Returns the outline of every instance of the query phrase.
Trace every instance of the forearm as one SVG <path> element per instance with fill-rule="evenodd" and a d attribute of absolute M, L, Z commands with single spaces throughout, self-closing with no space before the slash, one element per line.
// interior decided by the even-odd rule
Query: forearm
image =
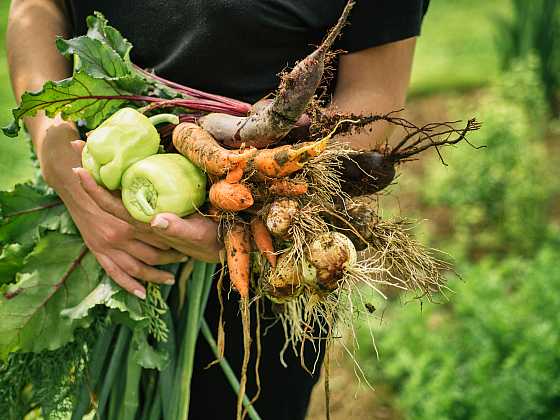
<path fill-rule="evenodd" d="M 71 68 L 66 59 L 57 52 L 55 45 L 56 36 L 67 36 L 70 30 L 62 1 L 56 0 L 13 0 L 11 4 L 6 39 L 9 69 L 14 93 L 18 102 L 23 92 L 39 90 L 46 81 L 63 79 L 71 75 Z M 72 152 L 70 142 L 79 136 L 73 124 L 64 122 L 59 119 L 49 119 L 41 113 L 37 117 L 25 119 L 25 123 L 31 137 L 45 177 L 50 184 L 62 185 L 73 179 L 71 168 L 79 165 L 79 160 Z"/>
<path fill-rule="evenodd" d="M 342 56 L 340 60 L 337 83 L 332 102 L 331 109 L 336 112 L 368 115 L 377 114 L 383 114 L 402 109 L 405 103 L 407 90 L 409 85 L 415 41 L 414 37 L 404 40 Z M 349 142 L 354 148 L 368 150 L 389 140 L 393 127 L 387 123 L 382 121 L 374 123 L 372 132 L 364 130 L 363 132 L 340 138 L 341 141 Z"/>

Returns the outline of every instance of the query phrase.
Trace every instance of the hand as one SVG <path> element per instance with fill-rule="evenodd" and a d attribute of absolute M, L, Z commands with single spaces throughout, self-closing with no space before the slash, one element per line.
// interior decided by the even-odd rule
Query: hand
<path fill-rule="evenodd" d="M 196 214 L 183 219 L 171 213 L 163 213 L 156 215 L 150 225 L 134 220 L 129 214 L 119 197 L 114 195 L 98 185 L 87 171 L 81 168 L 76 168 L 75 171 L 79 178 L 84 189 L 95 202 L 105 211 L 133 226 L 141 238 L 160 247 L 163 245 L 167 249 L 172 248 L 180 252 L 184 256 L 189 256 L 205 262 L 220 262 L 220 250 L 224 247 L 217 239 L 217 233 L 218 225 L 211 220 L 201 215 Z M 74 140 L 73 145 L 77 150 L 82 150 L 84 142 Z"/>
<path fill-rule="evenodd" d="M 49 183 L 57 191 L 67 207 L 87 246 L 110 277 L 124 289 L 143 299 L 146 295 L 145 287 L 137 280 L 168 284 L 172 284 L 175 280 L 171 273 L 157 269 L 151 266 L 182 261 L 187 257 L 183 254 L 171 248 L 157 235 L 153 233 L 148 225 L 137 223 L 131 219 L 118 198 L 97 185 L 91 176 L 83 168 L 75 168 L 73 173 L 68 167 L 70 162 L 75 166 L 80 160 L 80 156 L 83 145 L 82 141 L 64 142 L 56 135 L 57 131 L 50 130 L 44 143 L 53 145 L 49 153 L 43 155 L 42 163 L 44 172 L 49 173 Z"/>

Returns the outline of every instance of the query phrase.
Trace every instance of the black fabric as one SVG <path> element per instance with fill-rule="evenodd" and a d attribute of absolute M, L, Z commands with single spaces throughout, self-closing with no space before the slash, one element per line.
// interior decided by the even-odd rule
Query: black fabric
<path fill-rule="evenodd" d="M 186 85 L 253 103 L 273 91 L 278 84 L 278 74 L 309 54 L 338 18 L 347 0 L 67 0 L 71 12 L 76 35 L 86 32 L 85 18 L 95 10 L 101 11 L 135 46 L 131 56 L 138 65 L 154 69 L 160 75 Z M 336 47 L 351 52 L 417 35 L 429 0 L 357 0 L 350 21 Z"/>
<path fill-rule="evenodd" d="M 276 89 L 279 73 L 307 55 L 337 20 L 346 0 L 67 0 L 76 35 L 86 33 L 85 18 L 95 10 L 99 11 L 134 44 L 132 59 L 138 65 L 153 69 L 162 76 L 189 86 L 253 103 Z M 286 368 L 281 365 L 279 357 L 284 341 L 284 331 L 278 323 L 263 336 L 261 366 L 262 392 L 255 406 L 263 420 L 304 420 L 311 392 L 319 376 L 311 375 L 301 368 L 300 361 L 290 350 L 285 353 Z M 336 47 L 352 52 L 417 35 L 429 0 L 357 0 L 350 21 Z M 231 419 L 235 417 L 235 398 L 218 365 L 205 370 L 205 366 L 215 358 L 202 338 L 198 343 L 192 389 L 190 419 Z M 226 305 L 226 357 L 236 372 L 240 371 L 243 349 L 241 322 L 237 300 L 233 293 Z M 206 311 L 206 317 L 212 329 L 216 331 L 219 308 L 216 293 L 213 292 Z M 305 359 L 307 366 L 313 366 L 318 354 L 308 347 Z M 247 392 L 251 397 L 256 389 L 252 372 Z M 323 360 L 320 353 L 318 368 Z"/>

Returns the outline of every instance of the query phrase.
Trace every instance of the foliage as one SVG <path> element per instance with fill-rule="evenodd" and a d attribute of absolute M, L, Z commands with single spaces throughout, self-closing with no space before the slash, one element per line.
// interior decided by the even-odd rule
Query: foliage
<path fill-rule="evenodd" d="M 487 147 L 480 149 L 462 145 L 444 157 L 449 166 L 434 164 L 429 166 L 427 176 L 422 185 L 431 185 L 430 189 L 419 186 L 424 203 L 431 206 L 444 207 L 449 210 L 453 231 L 448 240 L 454 245 L 441 245 L 456 256 L 464 255 L 473 257 L 481 254 L 514 252 L 520 254 L 530 254 L 536 250 L 548 231 L 548 211 L 553 193 L 558 191 L 558 183 L 542 181 L 551 178 L 551 160 L 546 158 L 546 151 L 541 141 L 546 113 L 541 85 L 536 75 L 538 70 L 537 62 L 532 58 L 514 67 L 487 96 L 478 110 L 484 128 L 470 140 Z"/>
<path fill-rule="evenodd" d="M 494 16 L 499 15 L 509 15 L 511 7 L 508 0 L 454 0 L 452 1 L 431 1 L 418 38 L 414 61 L 410 94 L 414 96 L 438 93 L 448 94 L 454 91 L 459 92 L 487 85 L 499 74 L 500 67 L 495 44 L 493 40 L 495 33 Z"/>
<path fill-rule="evenodd" d="M 74 404 L 80 387 L 86 378 L 86 368 L 89 358 L 89 349 L 93 344 L 102 326 L 99 323 L 88 329 L 80 329 L 77 333 L 77 339 L 55 350 L 42 352 L 40 358 L 33 353 L 12 353 L 5 362 L 0 362 L 0 411 L 6 419 L 23 419 L 24 415 L 35 407 L 41 407 L 44 418 L 49 419 L 65 419 L 71 411 Z"/>
<path fill-rule="evenodd" d="M 504 68 L 510 68 L 516 61 L 534 53 L 538 56 L 542 64 L 539 74 L 545 89 L 545 93 L 549 104 L 556 113 L 560 113 L 560 3 L 556 0 L 534 0 L 529 2 L 525 0 L 512 0 L 514 14 L 511 19 L 504 19 L 499 22 L 498 50 Z"/>
<path fill-rule="evenodd" d="M 400 394 L 400 405 L 415 419 L 493 419 L 558 418 L 557 403 L 560 392 L 560 321 L 557 310 L 560 300 L 560 267 L 557 262 L 560 257 L 560 243 L 556 242 L 545 247 L 533 258 L 512 257 L 502 262 L 492 257 L 475 266 L 464 265 L 460 269 L 465 281 L 453 280 L 450 287 L 456 292 L 450 304 L 426 305 L 421 313 L 418 305 L 411 304 L 395 311 L 394 318 L 388 312 L 383 329 L 376 337 L 382 359 L 374 366 L 370 363 L 370 374 L 389 381 Z"/>

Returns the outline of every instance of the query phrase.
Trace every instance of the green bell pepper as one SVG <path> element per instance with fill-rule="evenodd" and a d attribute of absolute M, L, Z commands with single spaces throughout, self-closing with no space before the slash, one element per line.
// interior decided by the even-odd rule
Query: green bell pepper
<path fill-rule="evenodd" d="M 110 190 L 114 190 L 120 187 L 122 175 L 127 168 L 134 163 L 158 152 L 160 141 L 160 137 L 154 125 L 163 122 L 178 124 L 178 117 L 171 114 L 160 114 L 150 118 L 131 108 L 124 108 L 119 110 L 87 135 L 87 142 L 82 154 L 82 165 L 95 178 L 96 182 Z"/>
<path fill-rule="evenodd" d="M 206 198 L 206 174 L 189 160 L 180 154 L 171 153 L 152 155 L 135 163 L 126 170 L 122 178 L 122 200 L 129 213 L 137 220 L 144 222 L 150 222 L 157 213 L 166 212 L 174 213 L 181 217 L 194 213 L 204 202 Z"/>

